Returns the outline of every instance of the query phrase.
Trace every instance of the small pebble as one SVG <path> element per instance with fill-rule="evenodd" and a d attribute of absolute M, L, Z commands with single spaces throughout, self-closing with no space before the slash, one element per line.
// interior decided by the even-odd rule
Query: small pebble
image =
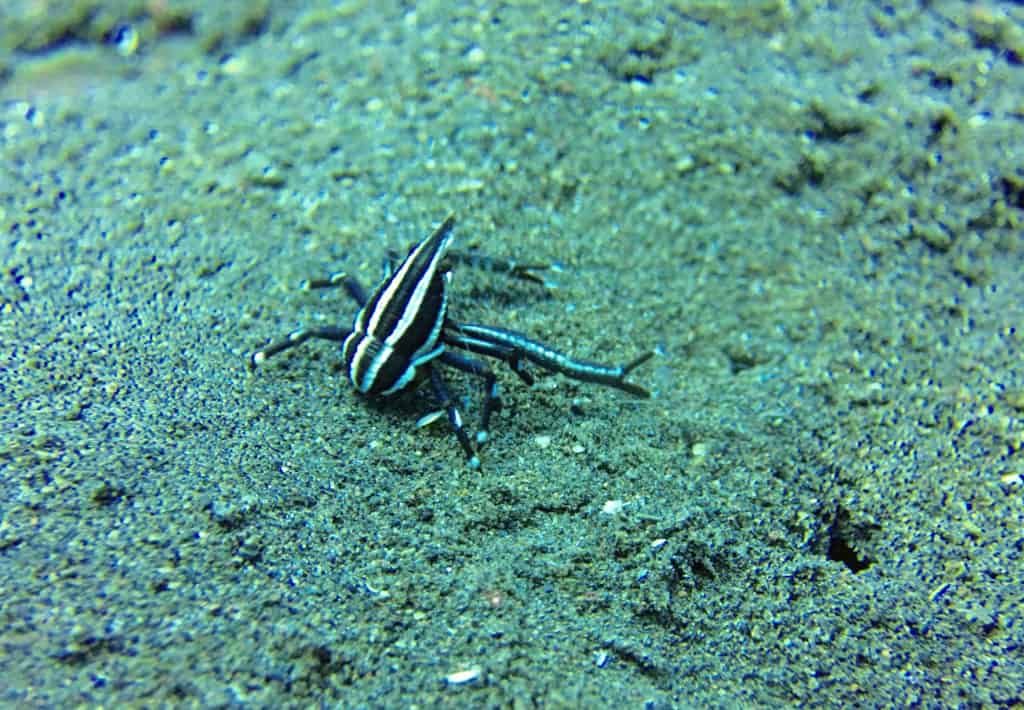
<path fill-rule="evenodd" d="M 624 509 L 625 504 L 622 500 L 609 500 L 604 503 L 601 510 L 601 513 L 607 515 L 615 515 L 619 513 Z"/>
<path fill-rule="evenodd" d="M 463 685 L 474 682 L 480 677 L 481 673 L 479 668 L 476 667 L 451 673 L 445 677 L 446 683 L 450 685 Z"/>

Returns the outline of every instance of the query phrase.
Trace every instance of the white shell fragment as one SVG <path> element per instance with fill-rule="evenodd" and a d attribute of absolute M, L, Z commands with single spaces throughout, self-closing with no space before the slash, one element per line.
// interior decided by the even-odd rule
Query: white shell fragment
<path fill-rule="evenodd" d="M 468 669 L 451 673 L 445 677 L 445 682 L 450 685 L 463 685 L 471 683 L 477 680 L 481 676 L 481 671 L 479 667 L 474 667 Z"/>
<path fill-rule="evenodd" d="M 619 513 L 625 508 L 625 504 L 622 500 L 615 499 L 611 500 L 607 500 L 603 505 L 601 509 L 602 514 L 611 516 Z"/>
<path fill-rule="evenodd" d="M 416 423 L 416 428 L 422 428 L 428 426 L 445 415 L 445 410 L 438 410 L 429 413 L 420 418 Z"/>

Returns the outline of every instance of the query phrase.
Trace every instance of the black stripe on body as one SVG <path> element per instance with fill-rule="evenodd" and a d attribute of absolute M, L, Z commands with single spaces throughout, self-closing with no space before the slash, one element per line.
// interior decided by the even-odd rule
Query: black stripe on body
<path fill-rule="evenodd" d="M 435 232 L 416 246 L 399 266 L 374 292 L 354 320 L 353 331 L 345 341 L 342 352 L 351 382 L 361 393 L 387 395 L 398 391 L 415 379 L 417 367 L 441 354 L 444 349 L 439 337 L 447 310 L 447 288 L 450 274 L 440 272 L 440 263 L 451 242 L 451 231 L 455 217 L 449 216 Z"/>

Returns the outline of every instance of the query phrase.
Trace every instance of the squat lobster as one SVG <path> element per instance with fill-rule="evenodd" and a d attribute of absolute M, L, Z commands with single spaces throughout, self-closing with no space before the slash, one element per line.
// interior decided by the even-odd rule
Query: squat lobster
<path fill-rule="evenodd" d="M 400 265 L 389 273 L 369 297 L 354 277 L 342 272 L 320 280 L 306 281 L 306 288 L 344 287 L 360 307 L 351 328 L 331 327 L 298 330 L 250 355 L 250 365 L 257 366 L 268 358 L 311 339 L 323 339 L 342 343 L 341 354 L 347 376 L 358 392 L 368 396 L 389 396 L 428 379 L 470 464 L 475 469 L 480 462 L 437 364 L 443 364 L 484 379 L 485 393 L 477 444 L 486 442 L 491 414 L 502 406 L 495 375 L 486 362 L 454 351 L 459 349 L 505 362 L 526 385 L 533 385 L 533 377 L 524 367 L 524 361 L 581 381 L 611 386 L 643 399 L 650 396 L 647 390 L 624 379 L 636 368 L 654 355 L 649 350 L 625 365 L 615 367 L 573 358 L 517 332 L 487 325 L 458 322 L 448 316 L 448 288 L 452 276 L 444 257 L 484 262 L 511 275 L 531 281 L 541 281 L 532 271 L 546 269 L 547 265 L 520 265 L 513 262 L 473 259 L 449 251 L 455 218 L 451 214 L 431 235 L 412 248 Z M 430 414 L 420 424 L 434 420 Z"/>

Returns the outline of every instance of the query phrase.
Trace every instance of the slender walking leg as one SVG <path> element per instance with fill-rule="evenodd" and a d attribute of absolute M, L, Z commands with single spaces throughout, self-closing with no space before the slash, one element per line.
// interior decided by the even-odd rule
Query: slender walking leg
<path fill-rule="evenodd" d="M 452 428 L 469 461 L 469 465 L 473 468 L 479 468 L 480 462 L 464 429 L 461 415 L 455 406 L 449 390 L 437 368 L 428 364 L 429 375 L 432 388 L 441 408 L 445 410 Z"/>
<path fill-rule="evenodd" d="M 283 339 L 267 346 L 251 354 L 249 358 L 250 366 L 256 366 L 261 364 L 267 359 L 283 351 L 300 345 L 310 339 L 321 339 L 336 342 L 343 342 L 350 332 L 347 328 L 336 327 L 326 327 L 311 329 L 301 329 L 291 332 Z"/>

